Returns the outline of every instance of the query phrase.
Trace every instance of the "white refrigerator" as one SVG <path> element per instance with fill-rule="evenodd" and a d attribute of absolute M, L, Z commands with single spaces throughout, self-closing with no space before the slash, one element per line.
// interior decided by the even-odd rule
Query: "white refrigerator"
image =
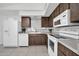
<path fill-rule="evenodd" d="M 18 20 L 15 18 L 6 18 L 8 19 L 4 20 L 3 25 L 3 46 L 6 47 L 18 47 Z"/>

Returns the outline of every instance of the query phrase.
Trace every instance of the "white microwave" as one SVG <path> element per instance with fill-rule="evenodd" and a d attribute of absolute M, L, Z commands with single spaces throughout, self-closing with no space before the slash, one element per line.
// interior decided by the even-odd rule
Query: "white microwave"
<path fill-rule="evenodd" d="M 73 25 L 79 25 L 79 23 L 71 23 L 70 18 L 70 9 L 65 10 L 63 13 L 62 13 L 53 19 L 53 26 L 56 27 L 62 26 Z"/>

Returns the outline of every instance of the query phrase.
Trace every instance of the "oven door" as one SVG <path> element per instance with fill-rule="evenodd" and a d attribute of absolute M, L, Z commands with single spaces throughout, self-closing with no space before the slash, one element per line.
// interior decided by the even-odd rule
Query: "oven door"
<path fill-rule="evenodd" d="M 49 56 L 57 56 L 57 47 L 58 43 L 56 42 L 58 42 L 55 37 L 51 36 L 53 37 L 49 36 L 48 39 L 48 52 Z"/>

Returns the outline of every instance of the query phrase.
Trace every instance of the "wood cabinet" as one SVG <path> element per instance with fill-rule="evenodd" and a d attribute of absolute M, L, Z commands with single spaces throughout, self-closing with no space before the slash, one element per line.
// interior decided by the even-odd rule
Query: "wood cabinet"
<path fill-rule="evenodd" d="M 58 43 L 58 56 L 78 56 L 78 54 L 77 54 L 63 45 L 60 43 Z"/>
<path fill-rule="evenodd" d="M 29 34 L 29 45 L 47 45 L 47 35 L 45 34 Z"/>
<path fill-rule="evenodd" d="M 41 22 L 42 27 L 53 27 L 53 19 L 52 19 L 49 17 L 42 17 Z"/>
<path fill-rule="evenodd" d="M 57 8 L 59 7 L 59 14 L 63 12 L 67 9 L 70 9 L 70 4 L 68 3 L 60 3 L 58 7 Z"/>
<path fill-rule="evenodd" d="M 73 23 L 78 22 L 79 24 L 79 3 L 71 3 L 70 6 L 70 13 L 71 17 L 70 15 L 71 19 L 72 24 Z"/>
<path fill-rule="evenodd" d="M 59 4 L 56 9 L 54 11 L 54 17 L 58 16 L 59 14 L 60 9 Z"/>
<path fill-rule="evenodd" d="M 52 20 L 49 16 L 49 22 L 48 26 L 51 27 L 53 27 L 53 18 Z"/>
<path fill-rule="evenodd" d="M 62 3 L 60 4 L 59 4 L 58 8 L 59 6 L 59 14 L 62 13 L 64 8 L 63 3 Z"/>
<path fill-rule="evenodd" d="M 49 26 L 48 22 L 49 24 L 49 18 L 47 17 L 42 17 L 41 22 L 42 27 L 48 27 Z"/>
<path fill-rule="evenodd" d="M 22 18 L 21 16 L 21 24 L 22 28 L 31 27 L 31 19 L 32 18 L 28 17 L 23 16 Z"/>

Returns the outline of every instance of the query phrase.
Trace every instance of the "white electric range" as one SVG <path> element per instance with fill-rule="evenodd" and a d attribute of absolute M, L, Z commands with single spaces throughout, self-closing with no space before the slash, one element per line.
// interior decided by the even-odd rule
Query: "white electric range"
<path fill-rule="evenodd" d="M 74 40 L 78 40 L 79 38 L 79 33 L 75 33 L 64 31 L 62 31 L 57 34 L 48 34 L 48 54 L 51 56 L 57 56 L 58 54 L 58 49 L 57 51 L 58 47 L 58 42 L 61 41 L 65 41 Z"/>

